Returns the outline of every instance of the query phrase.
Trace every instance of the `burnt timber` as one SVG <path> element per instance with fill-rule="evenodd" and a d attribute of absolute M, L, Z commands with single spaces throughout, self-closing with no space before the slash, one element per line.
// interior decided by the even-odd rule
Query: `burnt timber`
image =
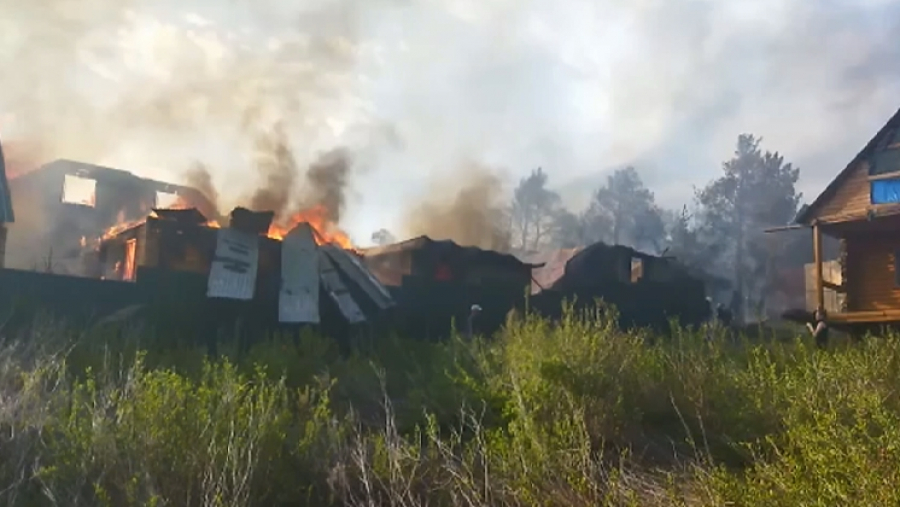
<path fill-rule="evenodd" d="M 837 326 L 855 330 L 873 329 L 884 325 L 897 326 L 900 322 L 900 110 L 898 110 L 814 201 L 800 212 L 796 220 L 797 226 L 811 229 L 813 240 L 813 279 L 816 307 L 826 308 L 826 289 L 844 295 L 838 312 L 829 312 L 828 319 Z M 830 283 L 824 275 L 825 263 L 823 252 L 823 240 L 825 236 L 841 240 L 840 268 L 840 284 Z"/>
<path fill-rule="evenodd" d="M 563 302 L 568 301 L 578 308 L 590 308 L 599 300 L 614 306 L 618 313 L 618 324 L 625 328 L 639 328 L 648 327 L 664 333 L 669 329 L 670 319 L 674 319 L 684 326 L 698 325 L 709 317 L 710 309 L 706 296 L 708 282 L 690 272 L 674 258 L 649 255 L 626 246 L 596 243 L 588 246 L 561 250 L 541 255 L 528 256 L 531 261 L 544 261 L 544 265 L 536 268 L 531 288 L 532 296 L 530 302 L 533 309 L 550 318 L 559 318 Z"/>
<path fill-rule="evenodd" d="M 400 243 L 361 250 L 361 254 L 368 269 L 383 285 L 389 288 L 397 303 L 399 330 L 409 336 L 438 339 L 450 335 L 454 325 L 462 330 L 472 305 L 478 305 L 483 309 L 473 326 L 476 333 L 489 335 L 500 329 L 510 311 L 523 306 L 534 265 L 524 262 L 512 255 L 458 244 L 449 240 L 436 240 L 423 235 Z"/>
<path fill-rule="evenodd" d="M 286 237 L 299 239 L 305 246 L 273 239 L 252 230 L 262 220 L 267 231 L 272 213 L 239 213 L 234 229 L 213 227 L 197 209 L 154 209 L 147 219 L 102 242 L 87 266 L 87 276 L 79 277 L 6 269 L 0 270 L 0 304 L 16 311 L 20 322 L 26 314 L 47 310 L 69 321 L 84 323 L 108 322 L 125 309 L 138 308 L 127 315 L 130 322 L 139 321 L 156 329 L 156 335 L 191 342 L 203 341 L 213 348 L 221 331 L 237 336 L 244 344 L 269 332 L 294 331 L 311 326 L 342 341 L 352 336 L 364 336 L 388 322 L 395 301 L 362 266 L 354 253 L 331 245 L 316 245 L 310 224 L 301 223 Z M 243 259 L 224 238 L 247 237 Z M 234 291 L 249 286 L 249 296 Z M 304 265 L 300 271 L 283 268 Z"/>

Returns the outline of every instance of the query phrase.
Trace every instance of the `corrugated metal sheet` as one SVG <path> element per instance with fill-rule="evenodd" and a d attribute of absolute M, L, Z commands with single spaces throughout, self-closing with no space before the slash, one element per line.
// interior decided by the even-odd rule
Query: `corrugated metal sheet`
<path fill-rule="evenodd" d="M 320 323 L 319 302 L 319 262 L 317 248 L 311 227 L 306 223 L 301 223 L 289 232 L 282 242 L 281 267 L 281 285 L 279 295 L 279 321 L 285 323 Z"/>
<path fill-rule="evenodd" d="M 259 237 L 230 228 L 222 228 L 217 231 L 217 244 L 209 275 L 207 297 L 242 300 L 252 300 L 255 293 L 256 279 L 258 269 L 259 249 Z"/>
<path fill-rule="evenodd" d="M 0 223 L 13 223 L 15 220 L 13 208 L 6 171 L 5 161 L 2 149 L 2 145 L 0 145 Z"/>

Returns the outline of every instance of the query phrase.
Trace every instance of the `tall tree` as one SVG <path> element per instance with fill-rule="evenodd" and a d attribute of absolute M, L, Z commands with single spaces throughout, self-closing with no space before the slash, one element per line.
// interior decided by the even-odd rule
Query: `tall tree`
<path fill-rule="evenodd" d="M 373 233 L 371 237 L 372 242 L 378 245 L 386 245 L 391 244 L 396 242 L 395 236 L 391 232 L 386 229 L 380 229 Z"/>
<path fill-rule="evenodd" d="M 702 232 L 707 238 L 730 247 L 721 260 L 724 268 L 732 273 L 736 295 L 733 306 L 737 315 L 744 315 L 747 301 L 755 298 L 757 303 L 763 298 L 761 282 L 765 279 L 762 275 L 768 260 L 764 249 L 759 247 L 764 241 L 762 234 L 766 227 L 787 224 L 796 214 L 801 195 L 797 192 L 795 186 L 800 172 L 779 154 L 760 150 L 760 138 L 745 134 L 738 137 L 737 146 L 734 156 L 723 164 L 723 174 L 696 194 L 701 211 Z"/>
<path fill-rule="evenodd" d="M 636 169 L 631 166 L 614 171 L 608 178 L 605 185 L 596 191 L 588 210 L 586 218 L 590 232 L 594 240 L 605 241 L 615 244 L 626 244 L 639 248 L 650 248 L 658 250 L 665 235 L 665 229 L 660 210 L 656 205 L 654 195 L 644 184 Z"/>
<path fill-rule="evenodd" d="M 588 232 L 588 225 L 584 214 L 577 214 L 565 209 L 560 209 L 556 215 L 553 223 L 552 242 L 554 246 L 561 248 L 572 248 L 589 244 L 591 241 Z"/>
<path fill-rule="evenodd" d="M 521 179 L 514 192 L 513 200 L 510 209 L 510 219 L 514 245 L 523 250 L 536 250 L 545 245 L 550 239 L 555 219 L 561 208 L 561 199 L 557 193 L 547 188 L 547 175 L 541 168 L 537 168 L 527 177 Z"/>

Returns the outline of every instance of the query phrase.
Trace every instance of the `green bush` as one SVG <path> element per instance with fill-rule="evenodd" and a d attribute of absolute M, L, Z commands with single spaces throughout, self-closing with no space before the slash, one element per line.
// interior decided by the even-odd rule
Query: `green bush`
<path fill-rule="evenodd" d="M 676 505 L 898 505 L 900 497 L 900 345 L 889 337 L 819 352 L 806 340 L 730 339 L 677 328 L 666 338 L 618 330 L 608 309 L 583 314 L 568 313 L 558 325 L 530 316 L 512 318 L 496 338 L 433 343 L 392 337 L 357 345 L 350 356 L 342 356 L 334 342 L 314 335 L 266 337 L 244 354 L 223 343 L 216 358 L 190 346 L 151 346 L 163 342 L 139 329 L 76 329 L 44 320 L 27 335 L 0 344 L 0 486 L 2 505 L 218 506 L 261 505 L 525 506 Z"/>

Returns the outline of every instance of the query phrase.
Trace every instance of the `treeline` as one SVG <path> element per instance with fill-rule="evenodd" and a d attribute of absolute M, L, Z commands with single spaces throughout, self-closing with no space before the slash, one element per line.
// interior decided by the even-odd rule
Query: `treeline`
<path fill-rule="evenodd" d="M 779 153 L 765 150 L 759 137 L 745 134 L 738 137 L 733 156 L 722 163 L 720 175 L 701 188 L 695 188 L 693 201 L 677 209 L 668 209 L 657 203 L 653 190 L 646 186 L 637 167 L 625 167 L 610 174 L 603 185 L 594 190 L 589 205 L 583 209 L 570 209 L 552 186 L 552 172 L 539 168 L 520 180 L 503 215 L 511 249 L 516 253 L 540 252 L 601 242 L 626 245 L 647 253 L 673 255 L 690 269 L 730 281 L 732 298 L 725 302 L 738 312 L 764 312 L 766 294 L 771 292 L 772 271 L 778 266 L 799 266 L 812 253 L 805 234 L 791 234 L 774 237 L 763 232 L 767 228 L 792 223 L 801 205 L 802 196 L 796 189 L 800 171 Z M 392 237 L 386 230 L 372 235 L 375 242 L 391 241 Z"/>

